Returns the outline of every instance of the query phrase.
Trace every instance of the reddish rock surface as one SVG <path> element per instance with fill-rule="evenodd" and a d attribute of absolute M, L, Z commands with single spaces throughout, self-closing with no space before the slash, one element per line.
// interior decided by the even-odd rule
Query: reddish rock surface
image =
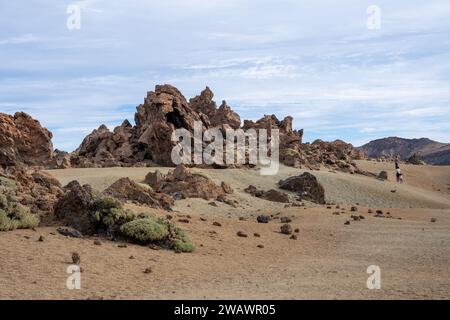
<path fill-rule="evenodd" d="M 11 116 L 0 112 L 0 166 L 26 165 L 37 166 L 45 166 L 50 164 L 53 153 L 53 146 L 51 141 L 52 133 L 48 130 L 40 125 L 39 121 L 35 120 L 28 114 L 22 112 L 18 112 Z"/>

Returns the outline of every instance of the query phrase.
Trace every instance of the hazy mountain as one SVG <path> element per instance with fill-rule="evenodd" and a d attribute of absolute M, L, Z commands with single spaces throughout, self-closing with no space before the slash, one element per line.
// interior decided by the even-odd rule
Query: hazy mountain
<path fill-rule="evenodd" d="M 427 138 L 413 139 L 407 139 L 396 137 L 390 137 L 374 140 L 358 148 L 359 149 L 364 151 L 368 157 L 393 156 L 399 155 L 401 159 L 406 160 L 414 154 L 418 154 L 427 164 L 446 165 L 450 165 L 450 144 L 442 143 L 431 140 Z"/>

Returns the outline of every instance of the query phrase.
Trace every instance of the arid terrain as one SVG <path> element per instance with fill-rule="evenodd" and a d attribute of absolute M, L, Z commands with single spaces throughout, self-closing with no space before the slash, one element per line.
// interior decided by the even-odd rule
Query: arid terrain
<path fill-rule="evenodd" d="M 0 244 L 2 251 L 0 262 L 0 299 L 7 299 L 203 299 L 240 299 L 450 299 L 450 167 L 401 165 L 406 179 L 402 186 L 394 182 L 393 164 L 361 160 L 356 162 L 360 169 L 376 173 L 385 169 L 389 175 L 388 182 L 361 175 L 323 170 L 313 172 L 325 189 L 327 205 L 318 205 L 306 201 L 304 207 L 290 206 L 253 197 L 242 190 L 251 184 L 263 189 L 275 188 L 280 179 L 299 174 L 306 170 L 282 166 L 277 176 L 260 176 L 258 169 L 191 169 L 209 177 L 217 183 L 225 181 L 235 189 L 230 198 L 238 202 L 236 209 L 224 203 L 191 198 L 176 201 L 171 214 L 175 221 L 186 218 L 190 223 L 176 222 L 186 231 L 196 247 L 195 252 L 178 254 L 168 250 L 154 250 L 149 247 L 100 239 L 101 245 L 95 244 L 96 236 L 82 239 L 65 237 L 55 231 L 56 227 L 39 227 L 34 230 L 17 230 L 0 233 Z M 147 173 L 156 169 L 165 172 L 170 168 L 73 168 L 47 171 L 64 185 L 75 179 L 82 183 L 89 183 L 100 192 L 122 176 L 141 183 Z M 81 255 L 81 290 L 66 289 L 67 268 L 71 263 L 71 254 L 74 250 Z M 367 269 L 372 264 L 381 268 L 381 290 L 370 290 L 366 287 Z M 280 232 L 280 217 L 290 217 L 292 228 L 299 228 L 296 241 Z M 127 204 L 136 211 L 151 211 L 163 217 L 169 212 Z M 257 223 L 256 217 L 261 214 L 274 215 L 268 224 Z M 364 216 L 360 221 L 352 221 L 351 214 Z M 237 237 L 238 230 L 246 233 L 249 237 Z M 383 217 L 375 217 L 376 210 L 383 210 Z M 151 273 L 144 273 L 145 268 L 151 268 Z M 351 206 L 357 206 L 357 211 L 351 211 Z M 41 235 L 45 241 L 37 241 Z"/>

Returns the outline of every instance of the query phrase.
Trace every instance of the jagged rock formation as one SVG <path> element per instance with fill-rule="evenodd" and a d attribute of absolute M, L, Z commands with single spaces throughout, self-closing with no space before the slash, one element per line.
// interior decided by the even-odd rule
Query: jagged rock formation
<path fill-rule="evenodd" d="M 323 165 L 332 169 L 350 172 L 359 172 L 353 160 L 365 157 L 363 153 L 356 150 L 350 145 L 338 140 L 329 143 L 318 140 L 311 144 L 302 144 L 303 130 L 293 130 L 292 125 L 293 118 L 289 116 L 280 121 L 275 115 L 267 115 L 256 122 L 245 120 L 241 128 L 241 118 L 223 101 L 219 109 L 213 99 L 214 93 L 207 87 L 197 96 L 187 101 L 183 95 L 174 87 L 170 85 L 157 85 L 154 92 L 148 92 L 143 104 L 137 107 L 137 111 L 135 115 L 135 127 L 126 121 L 111 133 L 104 124 L 88 135 L 72 156 L 72 165 L 79 167 L 112 166 L 150 166 L 154 164 L 165 166 L 174 166 L 170 155 L 175 144 L 170 140 L 175 129 L 183 128 L 194 133 L 194 124 L 197 120 L 202 123 L 202 129 L 218 128 L 225 135 L 225 129 L 267 129 L 269 138 L 272 129 L 278 129 L 280 134 L 280 161 L 286 165 L 299 167 L 303 165 L 312 169 L 318 169 Z"/>
<path fill-rule="evenodd" d="M 192 99 L 188 103 L 184 96 L 175 87 L 168 85 L 157 85 L 154 92 L 148 92 L 143 104 L 137 107 L 137 111 L 135 115 L 135 127 L 126 120 L 121 126 L 117 127 L 111 133 L 104 124 L 87 136 L 72 157 L 72 163 L 76 166 L 129 166 L 158 164 L 165 166 L 173 166 L 171 155 L 174 144 L 171 140 L 172 133 L 177 129 L 184 128 L 193 133 L 194 125 L 196 121 L 202 122 L 204 130 L 217 125 L 227 125 L 231 128 L 237 128 L 240 124 L 240 117 L 229 108 L 225 102 L 218 108 L 213 100 L 213 93 L 207 88 L 198 96 Z"/>
<path fill-rule="evenodd" d="M 51 141 L 52 133 L 47 129 L 42 127 L 38 121 L 33 119 L 30 115 L 22 112 L 18 112 L 11 116 L 0 112 L 0 166 L 6 167 L 7 166 L 25 165 L 38 166 L 45 166 L 50 164 L 53 153 L 53 146 Z"/>
<path fill-rule="evenodd" d="M 440 165 L 450 165 L 450 144 L 437 142 L 426 138 L 416 139 L 407 139 L 396 137 L 390 137 L 386 138 L 374 140 L 358 148 L 366 153 L 369 158 L 376 158 L 380 160 L 395 160 L 397 157 L 405 161 L 414 156 L 413 160 L 423 161 L 429 164 Z"/>

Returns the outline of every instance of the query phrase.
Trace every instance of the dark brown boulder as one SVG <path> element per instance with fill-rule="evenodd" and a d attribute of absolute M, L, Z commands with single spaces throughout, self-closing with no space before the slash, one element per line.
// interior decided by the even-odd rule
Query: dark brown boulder
<path fill-rule="evenodd" d="M 316 177 L 308 172 L 306 172 L 301 175 L 288 178 L 279 182 L 279 187 L 282 189 L 292 191 L 298 193 L 302 199 L 309 200 L 321 204 L 325 204 L 325 192 L 323 186 L 318 182 Z"/>
<path fill-rule="evenodd" d="M 97 233 L 97 228 L 98 222 L 92 210 L 92 204 L 94 201 L 94 193 L 90 185 L 85 185 L 81 186 L 77 181 L 72 181 L 67 187 L 68 190 L 62 198 L 58 202 L 55 209 L 55 218 L 60 221 L 74 228 L 83 234 L 91 235 Z"/>
<path fill-rule="evenodd" d="M 267 191 L 263 193 L 264 194 L 260 197 L 262 198 L 269 201 L 276 202 L 284 203 L 288 203 L 290 202 L 289 198 L 287 194 L 274 189 L 271 189 Z"/>

